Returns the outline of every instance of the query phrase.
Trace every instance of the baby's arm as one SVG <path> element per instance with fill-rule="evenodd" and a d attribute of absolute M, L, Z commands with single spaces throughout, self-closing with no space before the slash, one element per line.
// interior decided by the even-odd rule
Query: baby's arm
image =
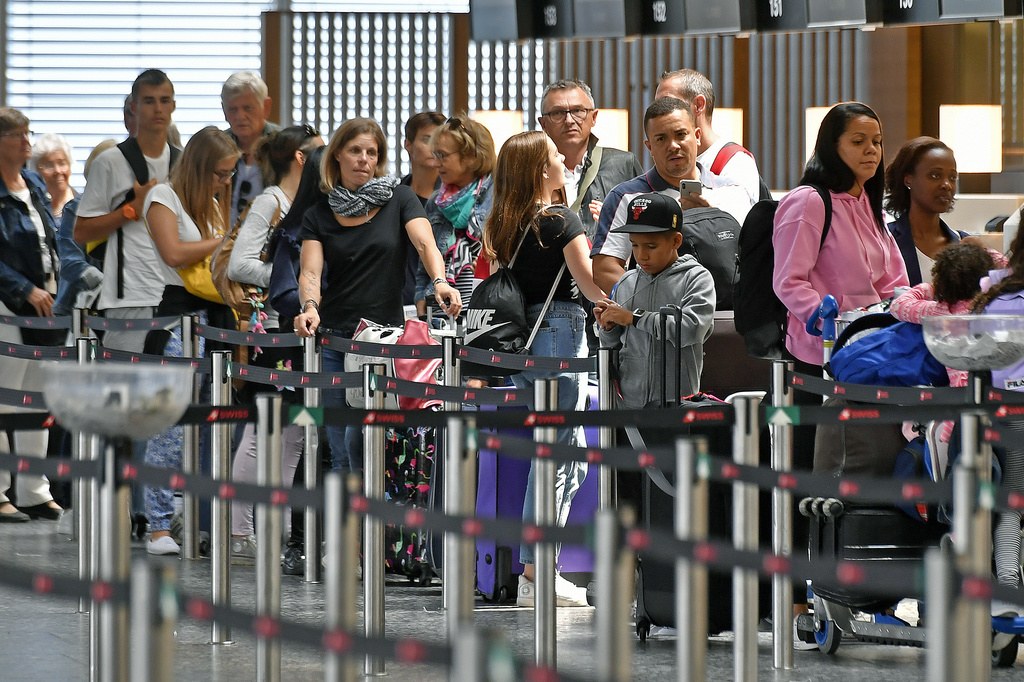
<path fill-rule="evenodd" d="M 894 300 L 890 307 L 889 311 L 893 316 L 902 321 L 921 324 L 923 317 L 937 315 L 949 315 L 949 307 L 934 300 L 934 290 L 931 284 L 923 283 L 912 288 Z"/>

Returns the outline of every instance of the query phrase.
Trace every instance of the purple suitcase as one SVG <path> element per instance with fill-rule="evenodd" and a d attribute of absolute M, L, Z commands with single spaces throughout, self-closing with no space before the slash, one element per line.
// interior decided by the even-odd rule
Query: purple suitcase
<path fill-rule="evenodd" d="M 482 517 L 521 520 L 530 462 L 497 455 L 494 451 L 481 449 L 478 458 L 479 466 L 476 515 Z M 493 539 L 481 538 L 477 541 L 476 565 L 477 588 L 487 599 L 496 602 L 504 602 L 515 599 L 518 576 L 522 574 L 523 567 L 519 560 L 519 546 L 497 546 Z M 597 468 L 592 466 L 573 501 L 568 523 L 585 523 L 593 518 L 598 506 Z M 563 545 L 559 557 L 560 570 L 564 574 L 593 573 L 593 553 L 587 547 Z M 589 445 L 597 445 L 597 429 L 588 427 L 584 432 Z M 501 431 L 514 436 L 532 438 L 532 430 L 528 429 Z M 590 386 L 590 409 L 597 409 L 597 386 Z M 488 406 L 480 409 L 495 409 Z"/>

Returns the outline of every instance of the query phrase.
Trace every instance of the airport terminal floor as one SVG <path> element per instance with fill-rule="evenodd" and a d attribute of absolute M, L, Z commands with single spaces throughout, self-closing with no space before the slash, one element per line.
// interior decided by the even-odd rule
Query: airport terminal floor
<path fill-rule="evenodd" d="M 89 679 L 89 614 L 78 614 L 76 599 L 43 596 L 0 583 L 0 680 L 7 682 L 85 680 Z M 772 667 L 771 633 L 759 634 L 759 678 L 783 682 L 840 680 L 847 682 L 884 679 L 925 680 L 925 650 L 845 641 L 834 656 L 826 656 L 816 650 L 794 652 L 795 669 L 775 671 Z M 236 633 L 233 645 L 210 645 L 210 624 L 180 616 L 173 655 L 174 680 L 246 681 L 256 679 L 256 647 L 254 637 Z M 68 536 L 56 533 L 57 522 L 37 520 L 27 524 L 0 524 L 0 543 L 7 562 L 23 568 L 42 568 L 68 577 L 76 575 L 77 546 Z M 390 576 L 386 589 L 386 634 L 443 643 L 445 635 L 445 617 L 441 609 L 441 588 L 439 580 L 424 588 Z M 577 679 L 597 679 L 594 608 L 558 608 L 558 670 Z M 533 650 L 533 610 L 514 606 L 492 606 L 478 599 L 474 614 L 476 626 L 501 631 L 518 657 L 530 661 Z M 324 585 L 305 583 L 301 577 L 282 576 L 282 618 L 320 626 L 324 616 Z M 675 679 L 675 638 L 653 638 L 643 645 L 634 636 L 632 672 L 635 680 Z M 212 569 L 209 559 L 194 561 L 148 556 L 140 542 L 132 541 L 132 560 L 169 561 L 178 569 L 180 590 L 189 594 L 209 596 Z M 282 646 L 282 679 L 294 682 L 324 680 L 323 657 L 315 650 L 287 643 Z M 708 641 L 708 679 L 733 679 L 732 636 L 727 633 Z M 236 608 L 254 610 L 255 567 L 231 566 L 232 598 Z M 439 666 L 402 665 L 389 660 L 385 679 L 427 681 L 448 680 L 448 670 Z M 1020 680 L 1024 669 L 1024 647 L 1013 668 L 993 669 L 992 680 Z"/>

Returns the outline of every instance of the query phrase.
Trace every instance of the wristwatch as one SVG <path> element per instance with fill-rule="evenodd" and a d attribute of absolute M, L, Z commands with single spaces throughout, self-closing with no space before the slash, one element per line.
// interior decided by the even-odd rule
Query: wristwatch
<path fill-rule="evenodd" d="M 319 313 L 319 305 L 315 300 L 311 299 L 307 299 L 302 305 L 301 312 L 305 312 L 307 308 L 311 306 Z"/>
<path fill-rule="evenodd" d="M 130 221 L 136 221 L 140 219 L 137 213 L 130 203 L 126 203 L 122 205 L 121 210 L 122 213 L 125 218 Z"/>
<path fill-rule="evenodd" d="M 642 316 L 643 317 L 647 311 L 638 308 L 632 311 L 633 320 L 631 325 L 635 326 Z"/>

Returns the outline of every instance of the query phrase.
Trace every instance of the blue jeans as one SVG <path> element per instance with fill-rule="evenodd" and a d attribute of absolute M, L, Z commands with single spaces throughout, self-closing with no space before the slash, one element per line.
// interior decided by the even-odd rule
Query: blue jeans
<path fill-rule="evenodd" d="M 357 426 L 329 426 L 325 427 L 331 451 L 332 471 L 347 474 L 351 472 L 360 473 L 363 467 L 363 441 L 361 428 Z M 322 354 L 322 370 L 326 373 L 344 372 L 344 353 L 324 347 Z M 346 400 L 346 391 L 339 389 L 323 390 L 323 406 L 328 407 L 348 407 Z"/>
<path fill-rule="evenodd" d="M 576 303 L 564 301 L 552 301 L 544 319 L 546 325 L 540 328 L 531 347 L 530 355 L 546 357 L 587 357 L 588 353 L 585 329 L 586 317 L 583 308 Z M 512 377 L 517 389 L 532 389 L 535 380 L 545 378 L 558 378 L 558 410 L 586 410 L 586 374 L 563 373 L 528 370 Z M 584 461 L 559 464 L 556 471 L 555 501 L 556 523 L 561 526 L 567 522 L 573 499 L 586 477 L 588 466 Z M 524 503 L 523 520 L 532 524 L 535 516 L 534 468 L 531 464 Z M 585 439 L 582 427 L 558 429 L 558 442 L 586 447 Z M 534 562 L 533 545 L 521 545 L 520 561 L 526 565 Z M 538 304 L 527 308 L 528 323 L 533 326 L 543 306 Z"/>

